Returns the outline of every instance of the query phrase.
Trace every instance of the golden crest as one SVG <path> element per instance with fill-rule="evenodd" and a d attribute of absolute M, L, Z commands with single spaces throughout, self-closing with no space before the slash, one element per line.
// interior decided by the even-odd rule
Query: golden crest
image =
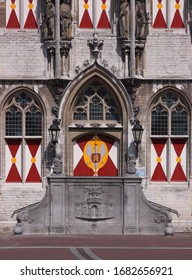
<path fill-rule="evenodd" d="M 108 149 L 106 144 L 96 135 L 95 135 L 92 140 L 88 141 L 85 146 L 84 149 L 84 161 L 86 165 L 94 171 L 94 176 L 98 176 L 98 171 L 106 164 L 108 157 Z"/>

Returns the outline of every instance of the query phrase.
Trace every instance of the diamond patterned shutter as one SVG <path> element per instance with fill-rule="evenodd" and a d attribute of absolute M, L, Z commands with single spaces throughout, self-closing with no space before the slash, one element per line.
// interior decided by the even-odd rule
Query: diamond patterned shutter
<path fill-rule="evenodd" d="M 6 140 L 5 150 L 6 168 L 6 181 L 7 183 L 11 183 L 22 182 L 21 175 L 21 166 L 22 162 L 21 153 L 21 139 L 8 139 L 10 140 Z"/>
<path fill-rule="evenodd" d="M 41 182 L 41 140 L 39 139 L 27 139 L 25 145 L 25 165 L 26 173 L 25 182 L 28 183 L 33 182 L 37 183 Z"/>
<path fill-rule="evenodd" d="M 156 28 L 167 28 L 166 17 L 166 0 L 153 0 L 153 27 Z M 167 0 L 169 1 L 171 0 Z"/>
<path fill-rule="evenodd" d="M 101 0 L 97 1 L 97 20 L 98 18 L 97 28 L 102 28 L 107 29 L 111 28 L 110 21 L 110 0 Z"/>
<path fill-rule="evenodd" d="M 167 139 L 152 139 L 151 148 L 151 181 L 167 181 L 167 149 L 166 145 Z"/>
<path fill-rule="evenodd" d="M 187 140 L 185 139 L 171 139 L 171 181 L 187 181 L 186 174 L 186 144 Z"/>
<path fill-rule="evenodd" d="M 79 139 L 73 142 L 73 155 L 74 175 L 77 176 L 117 176 L 118 174 L 117 162 L 118 146 L 118 142 L 113 139 L 112 138 L 100 135 L 90 135 L 88 136 L 79 138 Z"/>
<path fill-rule="evenodd" d="M 184 28 L 184 1 L 182 0 L 171 0 L 171 19 L 172 17 L 171 24 L 171 28 Z"/>
<path fill-rule="evenodd" d="M 24 28 L 27 29 L 37 29 L 37 0 L 25 0 L 23 4 L 24 4 Z"/>
<path fill-rule="evenodd" d="M 82 28 L 93 28 L 93 24 L 92 11 L 92 0 L 79 0 L 79 27 Z"/>
<path fill-rule="evenodd" d="M 19 29 L 20 27 L 20 0 L 7 0 L 6 3 L 6 28 Z"/>

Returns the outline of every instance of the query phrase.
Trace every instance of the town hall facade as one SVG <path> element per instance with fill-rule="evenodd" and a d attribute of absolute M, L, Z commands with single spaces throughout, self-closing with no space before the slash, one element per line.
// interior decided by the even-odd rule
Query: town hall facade
<path fill-rule="evenodd" d="M 120 178 L 128 174 L 133 173 L 142 178 L 142 190 L 147 199 L 157 204 L 162 204 L 173 212 L 173 227 L 176 232 L 192 232 L 192 123 L 191 119 L 192 109 L 192 3 L 187 0 L 71 0 L 7 0 L 0 3 L 0 159 L 0 232 L 11 232 L 15 224 L 15 216 L 11 217 L 14 211 L 39 201 L 44 197 L 48 184 L 47 179 L 54 171 L 54 158 L 57 157 L 64 177 L 109 177 Z M 142 138 L 137 144 L 134 140 L 132 130 L 137 123 L 143 130 Z M 50 137 L 50 129 L 54 122 L 60 130 L 57 142 L 52 143 Z M 110 198 L 106 197 L 102 207 L 110 207 Z M 130 162 L 134 164 L 131 172 Z"/>

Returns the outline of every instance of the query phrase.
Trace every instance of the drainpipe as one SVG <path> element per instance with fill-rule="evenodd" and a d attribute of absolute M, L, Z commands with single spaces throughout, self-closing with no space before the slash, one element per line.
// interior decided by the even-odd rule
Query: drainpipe
<path fill-rule="evenodd" d="M 55 0 L 55 41 L 56 39 L 55 48 L 55 78 L 59 79 L 61 76 L 61 64 L 60 47 L 60 0 Z"/>
<path fill-rule="evenodd" d="M 135 0 L 130 0 L 130 41 L 131 39 L 130 48 L 130 77 L 133 78 L 135 77 Z"/>

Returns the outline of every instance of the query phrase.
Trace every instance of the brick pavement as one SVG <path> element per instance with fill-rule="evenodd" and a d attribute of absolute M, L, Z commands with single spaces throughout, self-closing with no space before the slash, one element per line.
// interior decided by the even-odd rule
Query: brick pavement
<path fill-rule="evenodd" d="M 156 260 L 192 260 L 192 233 L 186 234 L 176 234 L 172 237 L 158 236 L 141 236 L 95 235 L 42 235 L 24 236 L 0 235 L 0 259 L 3 260 L 19 260 L 23 259 L 28 260 L 75 260 L 79 259 L 84 260 L 102 259 L 109 260 Z"/>

